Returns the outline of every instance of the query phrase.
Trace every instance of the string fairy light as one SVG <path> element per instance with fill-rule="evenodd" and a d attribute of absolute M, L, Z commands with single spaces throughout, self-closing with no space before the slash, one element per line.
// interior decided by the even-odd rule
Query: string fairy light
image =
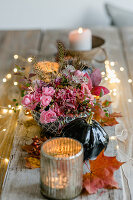
<path fill-rule="evenodd" d="M 3 109 L 3 112 L 5 115 L 8 111 L 8 109 Z"/>
<path fill-rule="evenodd" d="M 115 62 L 111 61 L 110 64 L 111 66 L 115 66 Z"/>
<path fill-rule="evenodd" d="M 115 88 L 112 90 L 115 92 L 118 90 Z"/>
<path fill-rule="evenodd" d="M 12 112 L 13 114 L 13 110 L 9 110 L 10 115 Z"/>
<path fill-rule="evenodd" d="M 18 84 L 18 82 L 14 82 L 14 85 L 17 86 Z"/>
<path fill-rule="evenodd" d="M 6 78 L 7 77 L 9 79 L 13 76 L 11 74 L 7 74 Z"/>
<path fill-rule="evenodd" d="M 116 140 L 116 136 L 110 136 L 110 138 L 108 139 L 112 140 Z"/>
<path fill-rule="evenodd" d="M 105 60 L 104 64 L 105 62 L 105 65 L 109 65 L 109 60 Z"/>
<path fill-rule="evenodd" d="M 22 107 L 20 104 L 18 107 L 19 111 Z"/>
<path fill-rule="evenodd" d="M 120 67 L 120 71 L 124 71 L 124 68 L 122 67 Z"/>
<path fill-rule="evenodd" d="M 0 160 L 3 160 L 6 165 L 9 163 L 9 159 L 8 158 L 4 158 L 0 156 Z"/>
<path fill-rule="evenodd" d="M 5 158 L 4 161 L 7 165 L 9 161 L 9 159 L 7 158 Z"/>
<path fill-rule="evenodd" d="M 27 60 L 29 61 L 27 62 L 32 62 L 33 58 L 31 57 L 30 56 Z"/>
<path fill-rule="evenodd" d="M 7 82 L 7 79 L 5 78 L 3 78 L 3 82 Z"/>
<path fill-rule="evenodd" d="M 13 69 L 14 73 L 17 73 L 18 69 L 17 71 L 17 68 L 15 68 Z"/>
<path fill-rule="evenodd" d="M 116 149 L 119 150 L 119 145 L 116 145 Z"/>
<path fill-rule="evenodd" d="M 101 75 L 104 76 L 105 74 L 104 70 L 102 73 L 101 71 Z"/>
<path fill-rule="evenodd" d="M 128 82 L 131 83 L 132 83 L 132 79 L 128 79 Z"/>
<path fill-rule="evenodd" d="M 113 92 L 113 96 L 116 96 L 118 94 L 115 92 Z"/>
<path fill-rule="evenodd" d="M 16 54 L 14 55 L 14 59 L 16 59 L 17 60 L 19 56 Z"/>
<path fill-rule="evenodd" d="M 128 99 L 128 102 L 131 103 L 132 101 L 132 99 Z"/>

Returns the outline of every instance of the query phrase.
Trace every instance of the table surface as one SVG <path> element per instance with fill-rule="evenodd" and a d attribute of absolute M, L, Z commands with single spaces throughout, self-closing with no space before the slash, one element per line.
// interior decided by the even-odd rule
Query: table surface
<path fill-rule="evenodd" d="M 118 62 L 120 66 L 124 67 L 125 70 L 121 73 L 117 65 L 115 69 L 121 81 L 118 87 L 119 93 L 115 100 L 120 103 L 114 104 L 113 110 L 121 111 L 124 117 L 120 121 L 120 126 L 116 126 L 115 135 L 122 129 L 126 128 L 128 131 L 128 138 L 123 142 L 119 140 L 117 141 L 119 145 L 119 149 L 117 153 L 122 161 L 126 160 L 127 162 L 121 167 L 121 171 L 116 174 L 118 180 L 121 172 L 121 178 L 122 190 L 104 191 L 104 194 L 100 194 L 91 196 L 81 196 L 76 199 L 125 199 L 129 200 L 133 199 L 133 159 L 133 142 L 132 127 L 133 121 L 132 117 L 133 109 L 133 104 L 128 102 L 128 98 L 133 100 L 133 85 L 128 83 L 128 79 L 133 77 L 133 71 L 132 67 L 133 63 L 133 27 L 119 29 L 112 27 L 100 27 L 92 29 L 93 34 L 103 37 L 106 41 L 104 46 L 107 52 L 109 60 Z M 30 141 L 26 138 L 32 137 L 38 133 L 40 128 L 33 124 L 30 126 L 22 126 L 22 113 L 19 114 L 19 121 L 16 128 L 16 122 L 17 118 L 13 115 L 8 120 L 8 128 L 5 135 L 1 134 L 0 137 L 0 158 L 11 158 L 7 170 L 7 164 L 0 160 L 0 188 L 2 188 L 2 194 L 1 196 L 2 200 L 11 199 L 43 199 L 38 192 L 39 191 L 38 178 L 39 170 L 29 170 L 24 168 L 24 154 L 20 148 L 23 143 Z M 56 53 L 56 40 L 58 39 L 63 41 L 67 47 L 68 43 L 68 30 L 46 31 L 43 32 L 38 30 L 28 31 L 0 31 L 0 71 L 1 69 L 0 78 L 2 79 L 4 75 L 8 72 L 13 64 L 12 57 L 15 54 L 24 55 L 35 55 L 40 54 L 48 56 Z M 95 64 L 96 67 L 100 67 L 101 70 L 104 70 L 104 64 Z M 107 129 L 111 134 L 114 134 L 114 128 Z M 110 148 L 109 153 L 116 153 L 116 150 L 111 150 L 111 146 Z M 21 186 L 23 182 L 25 185 Z M 114 144 L 112 149 L 115 147 Z"/>

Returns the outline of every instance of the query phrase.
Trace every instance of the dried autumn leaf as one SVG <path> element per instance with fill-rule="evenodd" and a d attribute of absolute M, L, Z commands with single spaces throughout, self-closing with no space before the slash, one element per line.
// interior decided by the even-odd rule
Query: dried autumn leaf
<path fill-rule="evenodd" d="M 119 124 L 117 120 L 116 119 L 116 118 L 121 117 L 122 117 L 121 113 L 117 113 L 116 112 L 109 114 L 109 117 L 107 117 L 105 116 L 100 123 L 102 126 L 113 126 Z"/>
<path fill-rule="evenodd" d="M 89 160 L 90 166 L 90 172 L 85 174 L 84 173 L 83 180 L 83 186 L 85 189 L 89 194 L 93 194 L 97 192 L 99 188 L 100 189 L 102 188 L 111 189 L 116 189 L 118 188 L 118 184 L 115 180 L 113 176 L 114 175 L 114 171 L 119 169 L 119 167 L 125 162 L 119 162 L 116 158 L 116 156 L 112 157 L 109 157 L 104 155 L 104 151 L 102 151 L 96 159 L 97 160 Z"/>
<path fill-rule="evenodd" d="M 119 124 L 115 118 L 113 117 L 114 118 L 107 117 L 105 119 L 104 117 L 100 123 L 102 126 L 113 126 Z"/>
<path fill-rule="evenodd" d="M 108 110 L 109 109 L 105 109 L 113 102 L 106 100 L 103 102 L 101 100 L 97 100 L 96 104 L 95 105 L 92 109 L 93 113 L 94 113 L 93 118 L 95 120 L 101 124 L 101 126 L 113 126 L 119 123 L 118 122 L 116 119 L 116 118 L 121 117 L 122 117 L 121 113 L 117 113 L 115 112 L 110 114 Z"/>
<path fill-rule="evenodd" d="M 93 108 L 94 116 L 93 114 L 93 119 L 99 122 L 101 121 L 101 119 L 105 117 L 105 112 L 104 111 L 99 105 L 95 105 L 94 110 Z"/>
<path fill-rule="evenodd" d="M 33 148 L 33 145 L 24 145 L 23 147 L 22 145 L 22 150 L 26 151 L 27 153 L 31 153 Z"/>
<path fill-rule="evenodd" d="M 25 157 L 26 162 L 25 167 L 29 168 L 30 169 L 40 168 L 40 159 L 35 158 L 31 157 Z"/>

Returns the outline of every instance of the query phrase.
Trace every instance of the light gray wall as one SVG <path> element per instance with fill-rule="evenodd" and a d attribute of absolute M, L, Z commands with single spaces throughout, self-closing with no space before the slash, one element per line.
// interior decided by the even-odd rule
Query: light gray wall
<path fill-rule="evenodd" d="M 76 28 L 80 26 L 85 27 L 96 25 L 109 25 L 109 20 L 104 9 L 104 4 L 105 0 L 0 0 L 0 30 L 5 29 L 40 29 L 69 28 Z M 107 1 L 126 9 L 133 10 L 133 0 L 107 0 Z"/>

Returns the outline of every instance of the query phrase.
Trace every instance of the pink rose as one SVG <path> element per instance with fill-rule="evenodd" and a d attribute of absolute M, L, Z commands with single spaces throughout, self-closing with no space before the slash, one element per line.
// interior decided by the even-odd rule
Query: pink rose
<path fill-rule="evenodd" d="M 74 74 L 74 75 L 78 77 L 83 76 L 84 76 L 84 73 L 82 71 L 78 70 L 76 70 Z"/>
<path fill-rule="evenodd" d="M 44 107 L 48 106 L 52 99 L 52 97 L 51 96 L 47 96 L 43 95 L 41 98 L 41 105 L 45 106 Z"/>
<path fill-rule="evenodd" d="M 32 94 L 28 94 L 24 96 L 22 102 L 23 105 L 28 108 L 32 110 L 34 110 L 37 104 L 37 102 L 35 102 L 34 97 L 34 95 Z"/>
<path fill-rule="evenodd" d="M 50 109 L 47 111 L 44 110 L 41 114 L 40 117 L 40 122 L 43 123 L 48 123 L 56 121 L 56 119 L 57 117 L 55 112 Z"/>
<path fill-rule="evenodd" d="M 48 96 L 53 96 L 55 92 L 54 88 L 52 87 L 42 87 L 42 94 Z"/>

